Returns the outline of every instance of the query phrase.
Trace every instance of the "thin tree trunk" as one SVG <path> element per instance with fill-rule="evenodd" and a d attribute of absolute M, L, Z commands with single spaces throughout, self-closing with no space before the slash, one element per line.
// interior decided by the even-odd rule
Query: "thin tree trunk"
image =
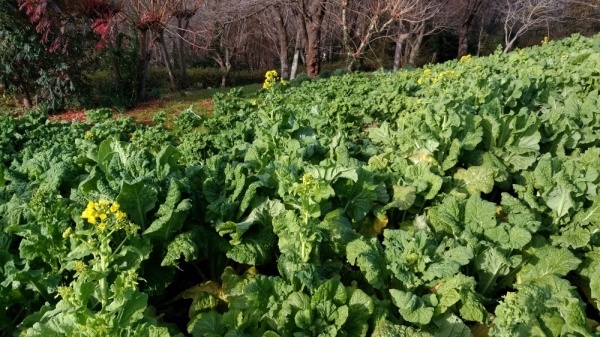
<path fill-rule="evenodd" d="M 352 43 L 350 36 L 348 20 L 349 6 L 349 0 L 342 0 L 342 22 L 343 44 L 346 53 L 347 61 L 347 69 L 351 72 L 353 67 L 352 63 L 354 62 Z"/>
<path fill-rule="evenodd" d="M 468 54 L 468 33 L 474 19 L 476 15 L 479 11 L 484 1 L 482 0 L 468 0 L 464 15 L 459 28 L 458 35 L 459 40 L 458 45 L 458 60 L 464 56 Z"/>
<path fill-rule="evenodd" d="M 301 40 L 301 33 L 299 30 L 297 33 L 295 44 L 295 49 L 291 67 L 290 76 L 290 80 L 293 80 L 296 76 L 298 65 L 301 49 L 302 45 Z"/>
<path fill-rule="evenodd" d="M 187 29 L 189 25 L 190 20 L 181 17 L 177 17 L 178 25 L 177 50 L 178 58 L 180 74 L 180 80 L 179 85 L 180 89 L 184 89 L 188 86 L 187 68 L 184 50 L 184 36 Z"/>
<path fill-rule="evenodd" d="M 399 38 L 397 38 L 395 44 L 395 49 L 394 58 L 393 71 L 396 72 L 401 68 L 402 64 L 402 58 L 403 40 Z"/>
<path fill-rule="evenodd" d="M 416 38 L 412 44 L 408 63 L 412 65 L 415 65 L 416 58 L 419 54 L 422 43 L 424 36 L 424 28 L 426 27 L 422 23 L 418 29 Z"/>
<path fill-rule="evenodd" d="M 162 51 L 163 60 L 167 69 L 169 77 L 171 88 L 172 91 L 176 91 L 178 86 L 177 85 L 177 81 L 174 72 L 173 66 L 170 60 L 168 49 L 165 42 L 164 35 L 164 31 L 165 30 L 161 29 L 157 31 L 158 37 L 157 41 Z"/>
<path fill-rule="evenodd" d="M 459 29 L 459 32 L 458 36 L 459 40 L 458 45 L 458 59 L 462 58 L 463 56 L 467 55 L 468 51 L 468 33 L 470 25 L 465 22 L 463 22 L 463 23 Z"/>
<path fill-rule="evenodd" d="M 229 50 L 227 47 L 225 50 L 224 64 L 223 62 L 221 66 L 224 71 L 221 81 L 221 87 L 225 87 L 227 84 L 227 77 L 229 72 L 231 68 L 230 55 Z"/>
<path fill-rule="evenodd" d="M 143 101 L 146 97 L 146 78 L 148 66 L 150 60 L 151 54 L 148 50 L 148 36 L 149 30 L 146 28 L 142 28 L 139 30 L 140 48 L 140 52 L 138 57 L 137 76 L 137 101 L 139 102 Z"/>
<path fill-rule="evenodd" d="M 482 20 L 478 38 L 478 45 L 477 52 L 477 56 L 480 56 L 481 51 L 482 47 L 482 43 L 484 30 L 483 17 Z"/>
<path fill-rule="evenodd" d="M 110 63 L 111 61 L 111 69 L 115 90 L 120 96 L 123 92 L 122 91 L 122 83 L 123 83 L 120 69 L 119 60 L 116 54 L 112 52 Z"/>

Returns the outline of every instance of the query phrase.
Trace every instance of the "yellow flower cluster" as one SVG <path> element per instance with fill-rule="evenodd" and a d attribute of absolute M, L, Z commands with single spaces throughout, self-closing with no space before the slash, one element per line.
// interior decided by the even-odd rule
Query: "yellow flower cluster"
<path fill-rule="evenodd" d="M 429 69 L 425 69 L 423 73 L 423 76 L 418 78 L 417 82 L 420 86 L 421 85 L 428 82 L 432 84 L 434 84 L 441 81 L 445 78 L 458 78 L 458 77 L 457 73 L 453 70 L 449 71 L 444 71 L 437 74 L 437 76 L 431 76 L 431 70 Z"/>
<path fill-rule="evenodd" d="M 458 61 L 461 63 L 468 63 L 472 60 L 472 56 L 469 54 L 462 56 L 460 60 Z"/>
<path fill-rule="evenodd" d="M 279 76 L 276 70 L 271 70 L 266 72 L 265 76 L 265 80 L 263 84 L 263 88 L 264 90 L 268 90 L 274 86 L 275 86 L 278 80 L 279 80 Z M 282 81 L 282 85 L 284 83 L 283 79 Z"/>
<path fill-rule="evenodd" d="M 120 224 L 126 218 L 126 214 L 120 210 L 120 205 L 116 202 L 111 203 L 109 200 L 101 200 L 96 203 L 92 201 L 89 202 L 86 208 L 81 215 L 82 219 L 86 219 L 91 224 L 97 225 L 100 230 L 105 230 L 108 223 L 109 224 L 115 224 L 117 229 L 121 227 Z"/>
<path fill-rule="evenodd" d="M 541 41 L 541 45 L 544 45 L 548 44 L 549 40 L 549 39 L 546 35 Z"/>
<path fill-rule="evenodd" d="M 84 139 L 89 139 L 93 137 L 93 133 L 89 131 L 84 134 Z"/>

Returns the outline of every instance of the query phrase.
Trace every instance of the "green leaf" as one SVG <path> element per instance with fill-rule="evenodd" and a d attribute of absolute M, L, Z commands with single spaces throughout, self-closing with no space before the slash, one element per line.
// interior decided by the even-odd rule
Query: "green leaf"
<path fill-rule="evenodd" d="M 347 259 L 350 264 L 358 266 L 364 275 L 366 279 L 374 288 L 382 290 L 388 288 L 385 281 L 387 273 L 387 264 L 384 257 L 383 249 L 377 238 L 366 239 L 361 237 L 349 243 L 346 248 Z"/>
<path fill-rule="evenodd" d="M 571 190 L 566 187 L 562 185 L 558 185 L 553 188 L 549 194 L 546 204 L 557 214 L 558 218 L 560 218 L 567 214 L 574 206 L 574 202 L 571 196 Z"/>
<path fill-rule="evenodd" d="M 113 309 L 110 304 L 106 310 L 118 312 L 118 320 L 116 323 L 123 328 L 129 327 L 138 321 L 143 318 L 143 314 L 147 307 L 147 300 L 149 295 L 135 291 L 127 291 L 124 295 L 124 300 L 115 307 Z"/>
<path fill-rule="evenodd" d="M 158 181 L 162 181 L 166 180 L 169 175 L 176 170 L 180 168 L 179 160 L 182 155 L 176 148 L 171 145 L 166 145 L 168 146 L 163 147 L 160 151 L 156 156 L 156 173 Z"/>
<path fill-rule="evenodd" d="M 75 316 L 71 314 L 63 312 L 51 317 L 48 321 L 44 322 L 35 323 L 30 329 L 26 330 L 25 336 L 30 337 L 67 336 L 71 336 L 75 335 L 75 331 L 81 328 L 77 322 Z"/>
<path fill-rule="evenodd" d="M 579 227 L 572 227 L 567 229 L 559 235 L 554 235 L 550 236 L 551 241 L 554 246 L 561 246 L 565 248 L 581 248 L 586 246 L 590 242 L 591 238 L 591 234 L 589 230 Z"/>
<path fill-rule="evenodd" d="M 239 263 L 255 266 L 263 265 L 271 261 L 273 257 L 274 251 L 277 245 L 277 237 L 273 232 L 272 228 L 266 226 L 246 234 L 241 243 L 235 245 L 226 253 L 227 257 Z"/>
<path fill-rule="evenodd" d="M 497 226 L 496 213 L 496 204 L 483 200 L 478 195 L 472 195 L 467 201 L 465 208 L 465 216 L 464 216 L 466 227 L 474 233 L 482 234 L 487 229 L 491 229 Z"/>
<path fill-rule="evenodd" d="M 158 198 L 158 193 L 155 187 L 152 186 L 143 181 L 132 184 L 123 181 L 121 190 L 117 198 L 117 201 L 120 205 L 122 210 L 131 218 L 133 222 L 139 225 L 144 229 L 146 225 L 146 213 L 154 208 Z"/>
<path fill-rule="evenodd" d="M 320 302 L 331 301 L 338 307 L 346 304 L 348 295 L 342 283 L 334 279 L 330 279 L 318 287 L 316 291 L 313 294 L 311 300 L 313 307 Z"/>
<path fill-rule="evenodd" d="M 199 238 L 197 232 L 189 231 L 176 236 L 173 241 L 168 244 L 166 253 L 161 263 L 161 266 L 171 266 L 178 267 L 178 260 L 183 256 L 185 261 L 189 262 L 198 258 L 200 253 L 199 248 L 196 242 Z"/>
<path fill-rule="evenodd" d="M 390 293 L 392 297 L 392 301 L 395 306 L 399 308 L 399 312 L 404 319 L 409 322 L 424 325 L 428 324 L 431 320 L 434 312 L 434 308 L 426 306 L 422 299 L 412 293 L 402 291 L 395 289 L 390 289 Z"/>
<path fill-rule="evenodd" d="M 494 171 L 491 167 L 485 166 L 470 166 L 467 170 L 459 168 L 453 177 L 456 183 L 456 188 L 459 191 L 465 190 L 472 195 L 479 195 L 481 192 L 486 194 L 492 191 L 494 184 Z"/>
<path fill-rule="evenodd" d="M 344 325 L 343 329 L 347 334 L 348 337 L 358 337 L 365 336 L 369 327 L 368 322 L 374 311 L 374 305 L 372 299 L 360 289 L 353 289 L 349 288 L 348 290 L 350 298 L 348 305 L 349 306 L 348 313 L 348 319 Z"/>
<path fill-rule="evenodd" d="M 484 295 L 495 289 L 496 282 L 498 278 L 506 275 L 509 273 L 511 264 L 510 260 L 502 253 L 497 249 L 492 247 L 486 249 L 475 258 L 475 267 L 478 272 L 477 274 L 479 279 L 478 288 L 479 292 Z"/>
<path fill-rule="evenodd" d="M 383 209 L 383 211 L 393 208 L 403 211 L 408 209 L 412 206 L 416 199 L 416 188 L 413 186 L 405 186 L 393 185 L 393 192 L 394 190 L 392 201 L 386 205 Z"/>
<path fill-rule="evenodd" d="M 532 257 L 526 265 L 524 265 L 518 275 L 523 283 L 539 280 L 548 276 L 565 276 L 571 271 L 576 269 L 582 261 L 567 249 L 561 248 L 557 248 L 550 246 L 544 246 L 537 249 L 532 249 L 531 253 Z"/>
<path fill-rule="evenodd" d="M 582 210 L 576 214 L 573 220 L 574 223 L 579 224 L 584 226 L 592 223 L 599 227 L 600 227 L 600 196 L 595 198 L 593 204 L 588 209 Z"/>
<path fill-rule="evenodd" d="M 148 228 L 143 233 L 144 236 L 148 236 L 150 238 L 161 239 L 162 242 L 166 243 L 183 225 L 188 213 L 192 207 L 191 203 L 188 198 L 181 200 L 181 190 L 186 186 L 181 182 L 172 178 L 165 203 L 161 205 L 156 213 L 156 218 Z"/>
<path fill-rule="evenodd" d="M 188 325 L 188 332 L 194 337 L 223 337 L 225 330 L 221 324 L 222 316 L 212 309 L 211 311 L 198 313 L 190 322 Z"/>
<path fill-rule="evenodd" d="M 0 164 L 0 187 L 3 187 L 5 185 L 6 181 L 4 175 L 4 171 L 5 169 L 3 164 L 1 162 Z"/>
<path fill-rule="evenodd" d="M 433 321 L 438 328 L 438 329 L 434 335 L 434 337 L 470 337 L 472 336 L 471 332 L 469 328 L 460 318 L 453 314 L 448 312 L 441 316 L 434 318 Z"/>

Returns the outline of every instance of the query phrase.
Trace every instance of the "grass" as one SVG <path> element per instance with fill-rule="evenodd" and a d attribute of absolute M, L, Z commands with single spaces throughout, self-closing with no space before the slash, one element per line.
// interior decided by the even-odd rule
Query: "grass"
<path fill-rule="evenodd" d="M 115 114 L 132 118 L 135 122 L 142 123 L 150 123 L 157 112 L 166 112 L 168 123 L 173 115 L 191 107 L 195 113 L 203 115 L 209 114 L 213 111 L 212 98 L 216 93 L 226 93 L 234 88 L 227 88 L 217 88 L 194 90 L 164 94 L 160 98 L 151 100 L 141 103 L 134 107 L 125 111 L 121 110 L 113 109 Z M 68 110 L 49 116 L 50 120 L 57 121 L 84 121 L 86 118 L 85 110 Z M 253 84 L 240 87 L 242 91 L 243 96 L 250 98 L 256 95 L 258 91 L 262 88 L 262 84 Z"/>

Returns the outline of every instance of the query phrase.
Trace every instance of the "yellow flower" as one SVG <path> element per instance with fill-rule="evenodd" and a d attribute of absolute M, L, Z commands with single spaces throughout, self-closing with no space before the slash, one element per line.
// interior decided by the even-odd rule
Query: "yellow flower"
<path fill-rule="evenodd" d="M 74 269 L 77 273 L 81 273 L 85 271 L 86 269 L 86 264 L 82 261 L 77 261 L 75 264 Z"/>
<path fill-rule="evenodd" d="M 278 79 L 278 74 L 276 70 L 270 70 L 272 71 L 267 71 L 265 75 L 265 81 L 263 84 L 263 89 L 266 90 L 267 90 L 273 87 L 276 83 Z"/>
<path fill-rule="evenodd" d="M 63 239 L 67 239 L 72 233 L 73 231 L 71 227 L 68 228 L 64 231 L 62 235 Z"/>
<path fill-rule="evenodd" d="M 89 139 L 93 137 L 93 133 L 89 131 L 84 134 L 84 139 Z"/>
<path fill-rule="evenodd" d="M 549 40 L 550 39 L 546 36 L 542 39 L 541 44 L 544 45 L 548 44 Z"/>
<path fill-rule="evenodd" d="M 107 214 L 103 213 L 99 215 L 99 216 L 102 221 L 106 219 L 107 218 Z"/>
<path fill-rule="evenodd" d="M 125 219 L 126 215 L 125 213 L 121 211 L 117 211 L 116 214 L 117 221 L 118 220 Z"/>
<path fill-rule="evenodd" d="M 98 225 L 98 228 L 101 230 L 105 230 L 106 228 L 106 224 L 104 222 L 100 222 Z"/>
<path fill-rule="evenodd" d="M 469 54 L 462 56 L 459 62 L 463 63 L 467 63 L 471 61 L 472 58 L 473 57 Z"/>
<path fill-rule="evenodd" d="M 93 207 L 87 207 L 82 213 L 81 218 L 84 219 L 88 219 L 88 222 L 92 224 L 95 224 L 96 220 L 95 219 L 98 215 L 98 214 Z"/>
<path fill-rule="evenodd" d="M 421 85 L 423 84 L 423 79 L 421 76 L 417 81 L 418 84 Z"/>
<path fill-rule="evenodd" d="M 120 204 L 116 202 L 115 202 L 111 205 L 110 210 L 110 211 L 114 213 L 118 211 L 120 208 Z"/>
<path fill-rule="evenodd" d="M 424 71 L 424 75 L 429 76 L 431 72 L 431 69 L 425 69 Z"/>
<path fill-rule="evenodd" d="M 97 203 L 101 206 L 109 206 L 110 204 L 111 203 L 107 200 L 103 199 L 101 200 Z"/>

